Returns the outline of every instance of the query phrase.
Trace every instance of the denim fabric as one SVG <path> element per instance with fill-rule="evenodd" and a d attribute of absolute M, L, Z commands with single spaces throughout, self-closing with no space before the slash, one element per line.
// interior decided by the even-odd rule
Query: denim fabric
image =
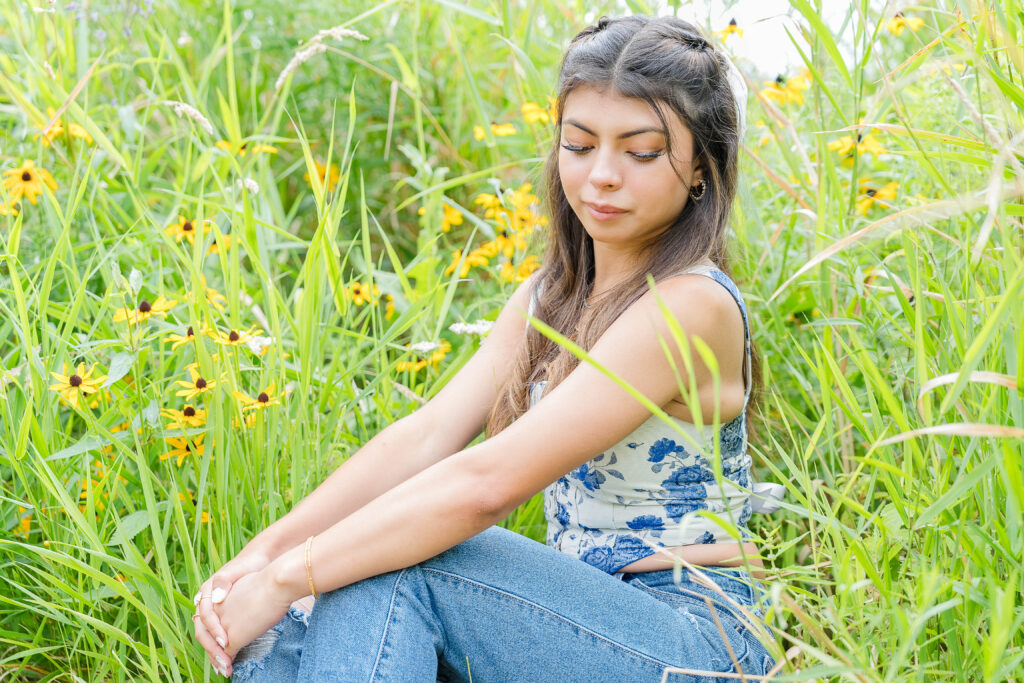
<path fill-rule="evenodd" d="M 390 681 L 401 683 L 448 681 L 537 681 L 582 682 L 661 681 L 666 668 L 686 668 L 709 672 L 705 675 L 668 674 L 667 681 L 729 681 L 715 673 L 735 672 L 734 659 L 745 674 L 762 675 L 774 664 L 739 612 L 716 592 L 697 584 L 685 569 L 680 584 L 673 583 L 671 569 L 657 572 L 610 574 L 514 532 L 495 526 L 428 560 L 408 568 L 375 576 L 321 596 L 305 624 L 304 614 L 293 609 L 273 629 L 237 654 L 233 677 L 237 681 Z M 742 569 L 707 567 L 704 572 L 736 603 L 750 606 L 757 616 L 763 616 L 763 588 Z M 704 596 L 710 597 L 722 629 L 717 626 Z"/>

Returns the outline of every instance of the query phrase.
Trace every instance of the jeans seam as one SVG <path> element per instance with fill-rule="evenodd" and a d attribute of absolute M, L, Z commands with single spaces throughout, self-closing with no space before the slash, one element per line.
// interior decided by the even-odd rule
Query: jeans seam
<path fill-rule="evenodd" d="M 385 622 L 382 632 L 381 641 L 370 676 L 371 682 L 377 679 L 378 668 L 380 664 L 392 619 L 399 585 L 407 572 L 408 568 L 401 570 L 395 582 L 388 608 L 387 616 Z"/>
<path fill-rule="evenodd" d="M 547 614 L 584 632 L 596 640 L 603 642 L 617 649 L 662 668 L 676 666 L 671 663 L 667 663 L 616 642 L 554 611 L 509 592 L 463 576 L 450 572 L 434 568 L 421 567 L 424 572 L 429 572 L 450 577 L 463 582 L 477 586 L 481 588 L 503 596 Z"/>

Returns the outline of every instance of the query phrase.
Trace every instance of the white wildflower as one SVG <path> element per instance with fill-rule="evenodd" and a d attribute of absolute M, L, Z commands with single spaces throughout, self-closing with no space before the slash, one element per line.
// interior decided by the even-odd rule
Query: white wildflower
<path fill-rule="evenodd" d="M 410 349 L 419 353 L 424 354 L 431 353 L 441 347 L 439 343 L 424 341 L 425 342 L 419 342 L 410 346 Z"/>
<path fill-rule="evenodd" d="M 255 354 L 259 355 L 263 353 L 264 350 L 272 345 L 274 341 L 274 337 L 270 336 L 251 336 L 246 342 L 247 347 Z"/>
<path fill-rule="evenodd" d="M 187 117 L 195 122 L 203 128 L 210 135 L 214 135 L 214 130 L 211 123 L 196 109 L 190 105 L 179 101 L 165 100 L 162 104 L 172 107 L 179 118 Z"/>
<path fill-rule="evenodd" d="M 332 28 L 321 30 L 300 49 L 289 62 L 279 76 L 275 84 L 275 90 L 280 90 L 287 78 L 302 64 L 317 54 L 326 51 L 327 47 L 323 42 L 327 38 L 338 40 L 349 37 L 364 41 L 370 39 L 356 31 L 337 26 Z"/>
<path fill-rule="evenodd" d="M 489 331 L 493 326 L 495 322 L 482 319 L 478 319 L 475 323 L 470 323 L 456 322 L 449 326 L 449 330 L 457 334 L 467 334 L 483 335 Z"/>
<path fill-rule="evenodd" d="M 192 37 L 187 33 L 185 31 L 181 31 L 178 38 L 176 42 L 178 47 L 184 47 L 192 43 L 193 41 Z"/>
<path fill-rule="evenodd" d="M 235 186 L 238 190 L 244 188 L 250 195 L 254 195 L 258 194 L 260 188 L 257 182 L 249 176 L 243 180 L 235 182 Z"/>

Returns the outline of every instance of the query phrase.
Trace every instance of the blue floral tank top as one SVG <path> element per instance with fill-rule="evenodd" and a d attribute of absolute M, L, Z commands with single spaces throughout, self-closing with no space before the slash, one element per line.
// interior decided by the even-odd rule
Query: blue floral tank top
<path fill-rule="evenodd" d="M 744 301 L 734 282 L 721 269 L 702 264 L 677 274 L 692 272 L 708 276 L 726 288 L 737 302 L 743 317 L 745 336 L 745 360 L 747 383 L 743 411 L 737 417 L 719 427 L 723 487 L 716 485 L 714 470 L 714 426 L 700 427 L 670 415 L 677 428 L 691 437 L 685 437 L 654 415 L 614 446 L 555 481 L 544 490 L 544 508 L 547 525 L 546 544 L 576 557 L 610 574 L 665 547 L 732 541 L 732 537 L 713 520 L 692 513 L 705 510 L 734 523 L 742 539 L 752 537 L 746 525 L 751 515 L 751 459 L 748 454 L 745 409 L 750 396 L 751 360 L 749 325 Z M 540 400 L 548 380 L 529 383 L 530 408 Z M 535 305 L 535 297 L 530 304 L 531 316 Z"/>

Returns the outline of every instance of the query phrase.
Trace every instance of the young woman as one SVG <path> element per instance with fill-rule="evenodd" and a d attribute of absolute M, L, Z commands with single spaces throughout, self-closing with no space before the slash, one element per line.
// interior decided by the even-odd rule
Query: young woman
<path fill-rule="evenodd" d="M 758 638 L 765 607 L 756 548 L 746 527 L 751 511 L 746 415 L 754 377 L 744 301 L 726 271 L 726 229 L 737 178 L 738 114 L 727 61 L 693 26 L 678 19 L 638 17 L 599 21 L 573 38 L 559 76 L 559 135 L 548 160 L 549 238 L 542 267 L 514 292 L 479 351 L 427 405 L 379 433 L 288 514 L 260 534 L 200 588 L 194 629 L 216 670 L 239 680 L 436 681 L 660 681 L 667 668 L 733 673 L 763 675 L 773 662 Z M 495 525 L 542 488 L 548 527 L 544 545 Z M 527 322 L 530 314 L 587 348 L 596 364 L 582 363 Z M 657 415 L 596 366 L 620 378 L 668 416 Z M 669 316 L 683 329 L 682 345 L 675 343 Z M 489 439 L 465 449 L 484 427 Z M 724 523 L 692 513 L 706 509 Z M 672 576 L 681 559 L 681 581 Z"/>

